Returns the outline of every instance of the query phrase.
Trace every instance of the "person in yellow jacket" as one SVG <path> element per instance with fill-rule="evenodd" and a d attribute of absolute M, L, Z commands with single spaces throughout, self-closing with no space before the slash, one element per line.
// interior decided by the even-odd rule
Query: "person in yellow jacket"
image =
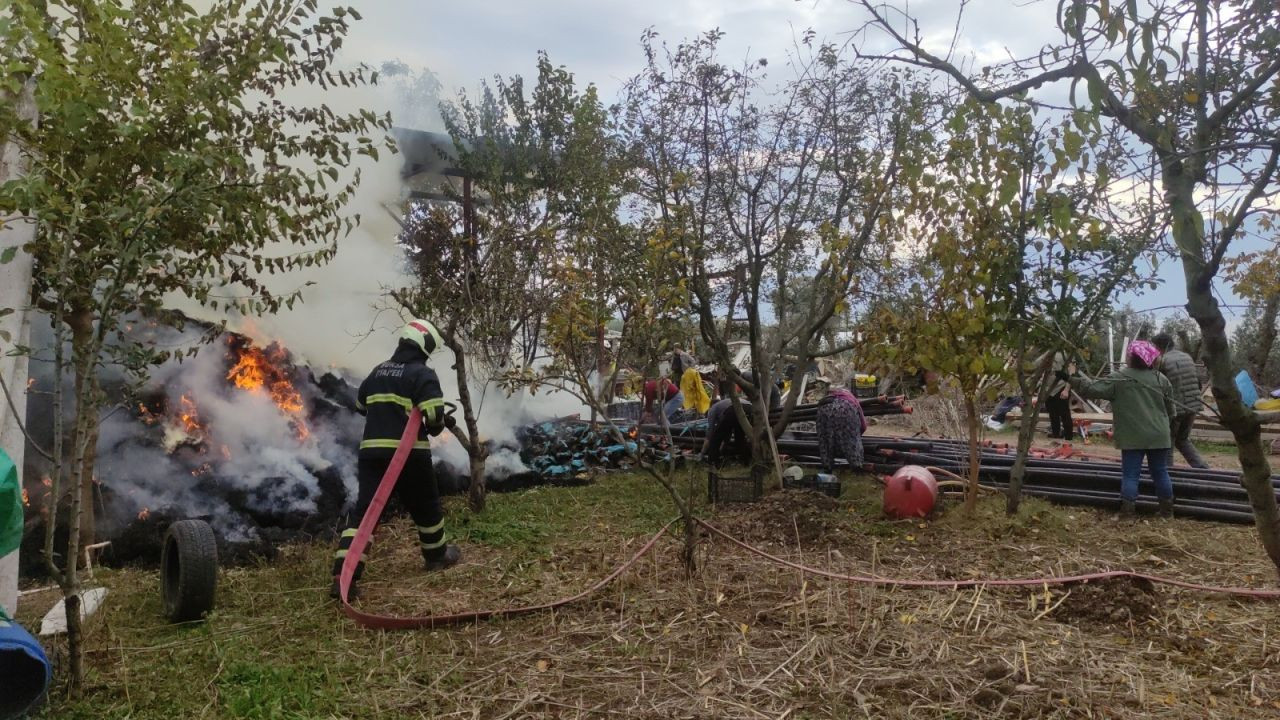
<path fill-rule="evenodd" d="M 688 368 L 683 373 L 680 384 L 681 393 L 684 408 L 696 410 L 700 415 L 705 415 L 710 407 L 711 401 L 703 383 L 701 375 L 696 368 Z"/>
<path fill-rule="evenodd" d="M 710 398 L 703 385 L 701 375 L 696 368 L 698 360 L 678 345 L 673 348 L 670 364 L 672 378 L 680 390 L 679 394 L 670 400 L 664 409 L 669 414 L 675 410 L 677 403 L 687 410 L 694 410 L 701 415 L 705 415 L 711 404 Z"/>

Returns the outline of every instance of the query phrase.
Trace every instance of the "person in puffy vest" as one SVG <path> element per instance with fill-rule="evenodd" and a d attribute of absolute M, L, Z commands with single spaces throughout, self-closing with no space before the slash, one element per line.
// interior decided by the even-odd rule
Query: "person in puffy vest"
<path fill-rule="evenodd" d="M 1187 353 L 1175 348 L 1172 336 L 1166 333 L 1159 333 L 1151 341 L 1162 353 L 1156 368 L 1169 380 L 1173 390 L 1174 414 L 1171 420 L 1171 440 L 1173 447 L 1180 451 L 1190 466 L 1201 469 L 1210 467 L 1200 455 L 1190 439 L 1190 434 L 1199 411 L 1204 407 L 1201 398 L 1202 388 L 1194 359 Z M 1170 466 L 1174 460 L 1171 451 Z"/>
<path fill-rule="evenodd" d="M 418 438 L 396 483 L 395 492 L 415 523 L 426 571 L 445 569 L 459 562 L 461 553 L 457 546 L 447 543 L 438 488 L 433 472 L 429 440 L 454 423 L 452 416 L 446 415 L 438 375 L 426 364 L 430 354 L 443 345 L 439 331 L 426 320 L 412 320 L 403 328 L 397 348 L 391 358 L 375 367 L 359 387 L 356 408 L 367 416 L 358 454 L 358 495 L 354 508 L 348 516 L 334 556 L 331 597 L 339 597 L 338 576 L 351 543 L 399 444 L 412 407 L 421 411 L 422 423 Z M 355 583 L 362 575 L 364 564 L 362 560 L 355 570 L 350 595 L 357 596 Z"/>

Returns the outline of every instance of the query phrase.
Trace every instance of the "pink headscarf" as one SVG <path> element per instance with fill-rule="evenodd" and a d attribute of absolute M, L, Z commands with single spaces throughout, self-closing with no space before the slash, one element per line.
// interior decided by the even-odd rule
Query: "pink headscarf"
<path fill-rule="evenodd" d="M 860 402 L 853 393 L 846 389 L 842 388 L 833 388 L 828 392 L 831 396 L 852 406 L 856 412 L 860 423 L 860 431 L 865 432 L 868 426 L 866 418 L 861 406 Z"/>
<path fill-rule="evenodd" d="M 1149 368 L 1154 366 L 1154 364 L 1161 354 L 1159 350 L 1151 343 L 1147 341 L 1140 340 L 1132 342 L 1129 346 L 1129 353 L 1136 356 L 1144 362 Z"/>

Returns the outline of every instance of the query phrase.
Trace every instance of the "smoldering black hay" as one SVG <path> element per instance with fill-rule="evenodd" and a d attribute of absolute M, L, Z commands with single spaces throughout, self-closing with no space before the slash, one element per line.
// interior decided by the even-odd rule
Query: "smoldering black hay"
<path fill-rule="evenodd" d="M 186 358 L 161 364 L 139 388 L 106 370 L 102 381 L 111 401 L 101 420 L 94 484 L 94 508 L 98 540 L 112 540 L 103 557 L 106 562 L 158 562 L 161 537 L 172 520 L 201 517 L 213 525 L 223 560 L 231 562 L 257 556 L 272 557 L 281 541 L 330 538 L 356 498 L 356 453 L 364 422 L 354 407 L 358 380 L 337 369 L 308 367 L 280 344 L 256 342 L 245 335 L 227 332 Z M 517 425 L 538 419 L 537 408 L 527 408 L 497 435 L 508 439 L 490 443 L 486 477 L 493 490 L 576 479 L 533 471 L 523 462 Z M 65 497 L 60 505 L 49 500 L 49 467 L 36 452 L 28 452 L 24 481 L 29 509 L 22 565 L 38 573 L 44 521 L 54 504 L 65 514 Z M 28 411 L 33 437 L 46 448 L 53 434 L 52 367 L 37 356 L 32 363 L 33 378 Z M 466 452 L 447 432 L 433 442 L 436 477 L 444 493 L 465 491 L 468 476 Z M 151 335 L 146 341 L 169 347 L 191 346 L 205 328 L 176 329 L 152 322 L 138 323 L 129 332 Z"/>

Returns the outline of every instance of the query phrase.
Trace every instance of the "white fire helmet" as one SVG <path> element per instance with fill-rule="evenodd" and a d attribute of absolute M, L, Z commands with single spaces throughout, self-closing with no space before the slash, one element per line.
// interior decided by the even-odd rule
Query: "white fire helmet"
<path fill-rule="evenodd" d="M 408 322 L 401 331 L 401 337 L 410 341 L 419 347 L 429 356 L 435 350 L 443 346 L 443 341 L 439 332 L 433 324 L 423 319 L 413 319 Z"/>

